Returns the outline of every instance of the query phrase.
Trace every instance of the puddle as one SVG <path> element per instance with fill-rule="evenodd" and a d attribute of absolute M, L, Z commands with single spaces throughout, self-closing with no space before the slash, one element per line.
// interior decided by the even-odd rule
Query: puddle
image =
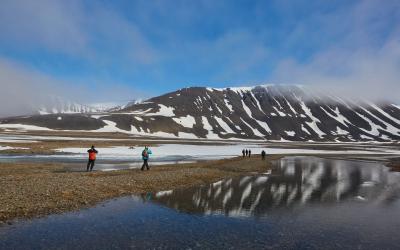
<path fill-rule="evenodd" d="M 82 157 L 74 157 L 70 155 L 12 155 L 0 154 L 0 162 L 3 163 L 51 163 L 58 163 L 67 165 L 65 171 L 85 171 L 86 169 L 87 159 Z M 94 171 L 109 171 L 140 168 L 144 162 L 141 159 L 137 157 L 118 159 L 118 156 L 113 158 L 103 159 L 97 159 L 95 164 Z M 150 159 L 149 166 L 156 166 L 170 164 L 177 164 L 194 163 L 200 161 L 221 159 L 225 157 L 201 157 L 179 156 L 167 156 L 165 157 L 157 157 Z"/>
<path fill-rule="evenodd" d="M 118 198 L 81 211 L 32 220 L 15 222 L 12 226 L 4 225 L 0 228 L 0 249 L 69 249 L 73 248 L 90 249 L 134 248 L 147 249 L 161 248 L 174 249 L 223 249 L 227 248 L 240 249 L 293 248 L 310 249 L 397 249 L 399 242 L 398 229 L 400 225 L 400 175 L 378 163 L 338 160 L 329 160 L 312 157 L 288 157 L 274 163 L 273 170 L 260 175 L 223 180 L 210 185 L 188 189 L 172 190 L 138 196 Z"/>

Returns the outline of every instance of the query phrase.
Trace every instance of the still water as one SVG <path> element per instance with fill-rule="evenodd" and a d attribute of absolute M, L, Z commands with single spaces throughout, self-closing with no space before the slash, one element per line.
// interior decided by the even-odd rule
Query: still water
<path fill-rule="evenodd" d="M 176 249 L 322 249 L 400 249 L 400 175 L 377 163 L 356 161 L 330 160 L 311 157 L 289 157 L 275 162 L 272 170 L 259 175 L 223 180 L 210 185 L 188 189 L 165 191 L 152 194 L 115 199 L 81 211 L 27 221 L 20 221 L 13 224 L 0 227 L 0 249 L 68 249 L 73 248 L 90 249 L 147 248 Z"/>

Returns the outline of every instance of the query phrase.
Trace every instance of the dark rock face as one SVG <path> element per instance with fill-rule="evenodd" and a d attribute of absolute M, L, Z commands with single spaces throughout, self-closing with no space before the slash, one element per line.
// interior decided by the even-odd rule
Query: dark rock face
<path fill-rule="evenodd" d="M 362 141 L 373 140 L 377 141 L 400 140 L 400 107 L 393 104 L 354 103 L 343 99 L 327 95 L 315 95 L 300 87 L 276 85 L 238 88 L 215 89 L 199 87 L 186 88 L 160 96 L 152 98 L 139 104 L 135 104 L 116 112 L 103 113 L 101 117 L 94 118 L 86 115 L 71 115 L 71 118 L 63 118 L 63 125 L 51 121 L 44 116 L 35 116 L 28 118 L 3 121 L 3 123 L 19 123 L 36 125 L 56 129 L 85 129 L 92 130 L 106 125 L 102 120 L 112 121 L 117 128 L 131 133 L 138 134 L 185 137 L 189 138 L 230 139 L 257 139 L 303 141 Z M 83 122 L 73 122 L 81 119 Z"/>

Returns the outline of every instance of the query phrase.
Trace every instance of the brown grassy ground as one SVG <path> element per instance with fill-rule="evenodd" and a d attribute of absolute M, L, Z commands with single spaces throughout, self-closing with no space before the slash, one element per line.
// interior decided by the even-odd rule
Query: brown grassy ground
<path fill-rule="evenodd" d="M 132 194 L 136 194 L 200 185 L 213 182 L 223 178 L 252 174 L 263 172 L 271 166 L 271 160 L 279 158 L 275 156 L 266 161 L 262 161 L 259 157 L 247 158 L 238 158 L 189 164 L 160 166 L 153 168 L 149 171 L 131 170 L 124 170 L 108 172 L 94 172 L 90 173 L 65 171 L 69 166 L 58 166 L 54 164 L 23 163 L 17 164 L 10 164 L 0 163 L 0 221 L 5 221 L 17 218 L 29 218 L 78 209 L 92 205 L 110 198 Z"/>
<path fill-rule="evenodd" d="M 0 154 L 55 154 L 55 149 L 73 147 L 90 148 L 91 144 L 97 147 L 113 147 L 117 146 L 138 147 L 142 147 L 146 145 L 154 146 L 160 144 L 174 144 L 179 143 L 179 144 L 202 145 L 221 145 L 221 142 L 214 142 L 210 141 L 206 142 L 197 140 L 183 139 L 183 140 L 155 138 L 133 137 L 125 134 L 117 133 L 81 132 L 49 131 L 32 131 L 24 133 L 18 132 L 2 132 L 0 128 L 0 135 L 22 135 L 45 136 L 53 137 L 54 136 L 69 137 L 71 140 L 55 139 L 26 139 L 36 141 L 34 142 L 25 142 L 22 140 L 19 142 L 4 142 L 0 143 L 0 146 L 8 146 L 20 148 L 25 148 L 23 149 L 16 149 L 2 150 Z M 89 138 L 96 138 L 92 140 Z"/>
<path fill-rule="evenodd" d="M 389 162 L 388 167 L 390 167 L 391 171 L 400 172 L 400 158 L 395 158 L 397 159 L 392 159 L 390 163 Z"/>

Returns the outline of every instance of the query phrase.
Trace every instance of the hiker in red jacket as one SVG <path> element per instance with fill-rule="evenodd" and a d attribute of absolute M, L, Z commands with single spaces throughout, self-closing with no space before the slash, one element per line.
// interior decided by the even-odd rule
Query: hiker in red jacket
<path fill-rule="evenodd" d="M 89 155 L 89 157 L 87 165 L 87 172 L 92 170 L 94 166 L 96 158 L 96 156 L 98 152 L 92 144 L 91 149 L 90 149 L 87 151 Z"/>

